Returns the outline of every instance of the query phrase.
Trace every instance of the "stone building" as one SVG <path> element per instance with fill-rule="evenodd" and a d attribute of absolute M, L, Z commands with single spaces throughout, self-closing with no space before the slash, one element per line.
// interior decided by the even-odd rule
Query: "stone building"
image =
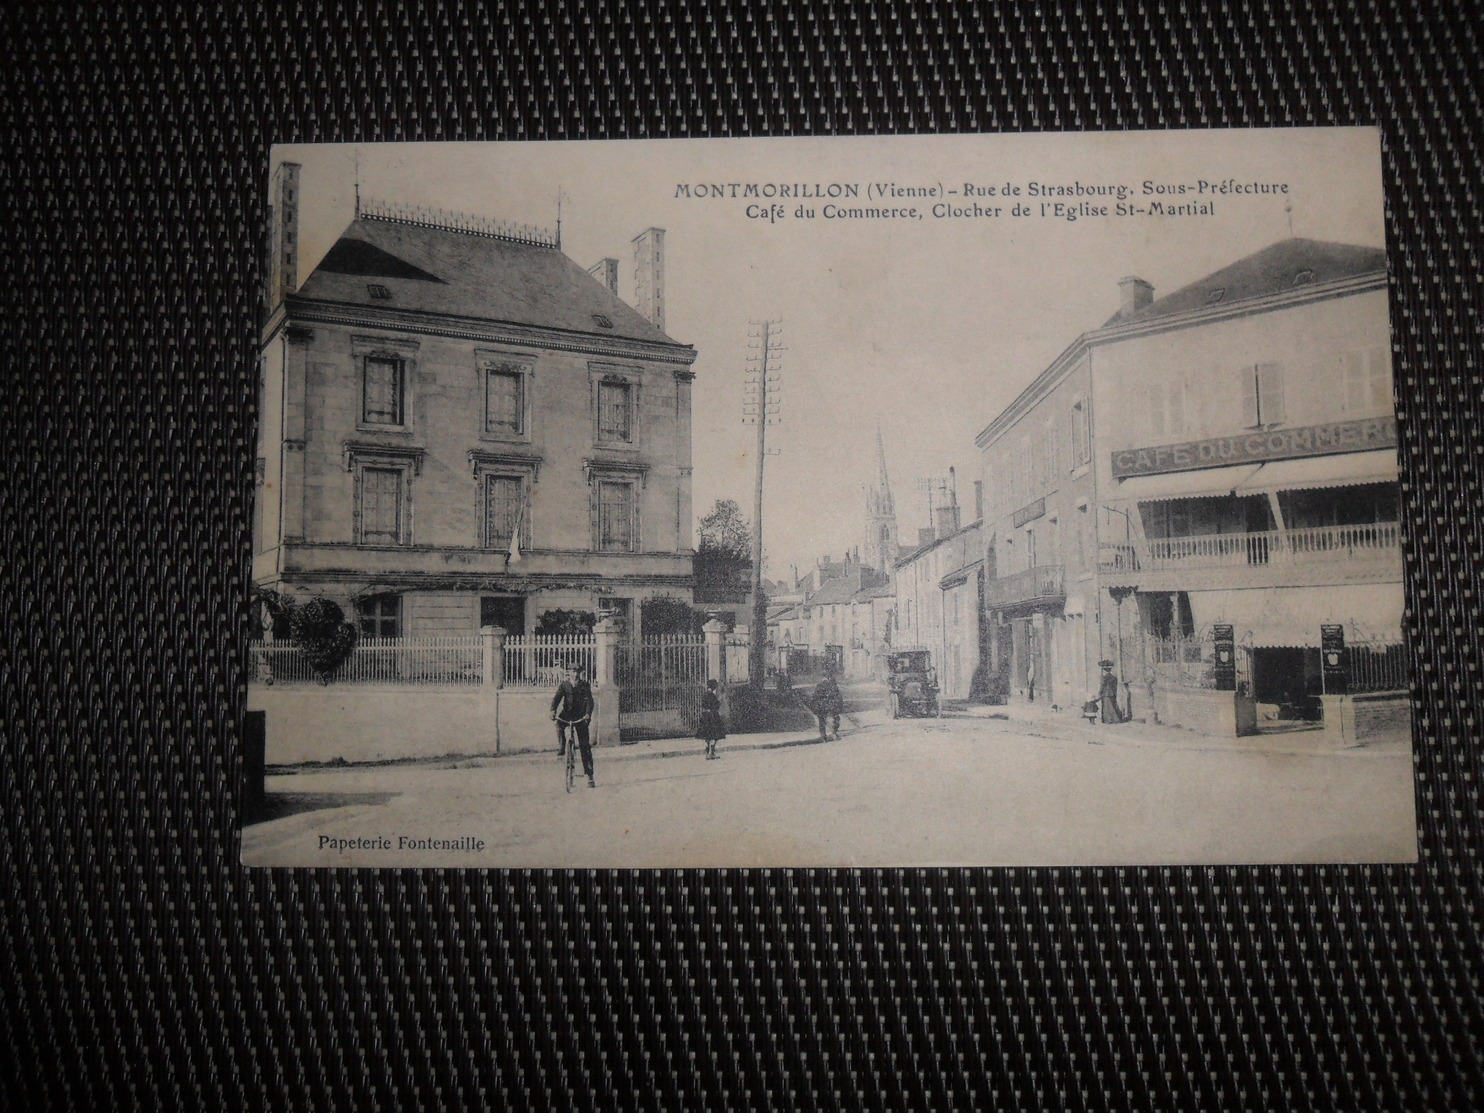
<path fill-rule="evenodd" d="M 1239 686 L 1275 717 L 1317 717 L 1321 690 L 1320 651 L 1322 626 L 1341 625 L 1349 640 L 1380 648 L 1399 646 L 1402 608 L 1397 479 L 1384 252 L 1380 249 L 1290 238 L 1159 299 L 1142 278 L 1123 279 L 1121 308 L 1104 326 L 1079 337 L 978 436 L 987 505 L 984 527 L 986 603 L 992 621 L 991 666 L 1015 701 L 1028 701 L 1033 671 L 1036 703 L 1075 704 L 1097 687 L 1100 660 L 1113 661 L 1137 717 L 1147 715 L 1175 676 L 1168 658 L 1191 651 L 1209 667 L 1213 635 L 1225 631 L 1235 643 Z"/>
<path fill-rule="evenodd" d="M 527 230 L 360 205 L 354 219 L 301 285 L 297 278 L 298 166 L 284 163 L 275 173 L 267 317 L 260 348 L 261 405 L 253 568 L 254 584 L 298 597 L 321 594 L 341 601 L 369 636 L 474 634 L 486 623 L 529 634 L 549 611 L 616 612 L 637 626 L 641 601 L 655 595 L 692 600 L 691 399 L 695 351 L 664 333 L 664 232 L 649 229 L 634 240 L 637 308 L 618 298 L 616 261 L 585 269 L 562 254 L 557 238 Z"/>

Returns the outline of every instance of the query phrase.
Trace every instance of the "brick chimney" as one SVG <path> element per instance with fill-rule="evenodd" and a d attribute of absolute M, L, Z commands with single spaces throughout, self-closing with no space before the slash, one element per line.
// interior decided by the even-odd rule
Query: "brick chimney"
<path fill-rule="evenodd" d="M 1121 301 L 1120 312 L 1124 317 L 1138 312 L 1151 304 L 1154 297 L 1154 288 L 1146 281 L 1136 276 L 1127 276 L 1119 280 Z"/>
<path fill-rule="evenodd" d="M 651 227 L 633 239 L 635 266 L 635 309 L 661 331 L 665 331 L 664 263 L 664 229 Z"/>
<path fill-rule="evenodd" d="M 270 190 L 269 255 L 265 278 L 265 299 L 269 314 L 280 305 L 284 297 L 297 289 L 298 230 L 300 164 L 284 162 L 275 170 Z"/>
<path fill-rule="evenodd" d="M 613 295 L 618 296 L 619 261 L 615 258 L 603 258 L 588 269 L 588 273 L 605 285 Z"/>

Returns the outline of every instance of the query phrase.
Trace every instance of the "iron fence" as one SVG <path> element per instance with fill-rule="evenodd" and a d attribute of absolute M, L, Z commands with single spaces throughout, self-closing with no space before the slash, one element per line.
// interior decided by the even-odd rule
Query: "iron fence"
<path fill-rule="evenodd" d="M 1153 635 L 1146 637 L 1142 651 L 1144 662 L 1153 681 L 1162 686 L 1189 689 L 1216 689 L 1216 646 L 1212 627 L 1208 627 L 1197 633 L 1172 635 L 1168 637 Z M 1241 693 L 1251 693 L 1252 657 L 1249 637 L 1237 639 L 1235 649 L 1235 670 L 1237 691 Z"/>
<path fill-rule="evenodd" d="M 1358 642 L 1349 646 L 1349 689 L 1352 694 L 1380 693 L 1407 690 L 1409 685 L 1404 646 L 1399 643 L 1377 642 Z"/>

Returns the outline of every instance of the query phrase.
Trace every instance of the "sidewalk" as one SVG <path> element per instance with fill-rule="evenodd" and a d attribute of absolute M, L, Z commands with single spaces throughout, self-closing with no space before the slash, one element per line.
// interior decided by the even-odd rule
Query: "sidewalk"
<path fill-rule="evenodd" d="M 1324 736 L 1320 728 L 1228 738 L 1210 736 L 1177 726 L 1164 725 L 1140 718 L 1121 723 L 1089 722 L 1075 710 L 1015 703 L 999 706 L 970 704 L 943 712 L 945 719 L 968 719 L 998 723 L 1017 733 L 1059 741 L 1084 742 L 1095 745 L 1205 751 L 1252 752 L 1307 756 L 1346 753 L 1373 755 L 1410 754 L 1410 741 L 1377 742 L 1361 746 L 1338 746 Z"/>

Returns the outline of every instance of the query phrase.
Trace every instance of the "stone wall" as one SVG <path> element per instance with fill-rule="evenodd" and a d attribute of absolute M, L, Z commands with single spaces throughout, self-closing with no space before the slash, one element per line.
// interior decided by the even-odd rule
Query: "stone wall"
<path fill-rule="evenodd" d="M 556 736 L 549 714 L 552 691 L 472 687 L 312 686 L 253 687 L 247 708 L 266 714 L 266 764 L 275 765 L 336 762 L 361 763 L 454 756 L 485 756 L 556 750 Z M 599 745 L 618 744 L 618 692 L 612 688 L 595 688 L 598 710 L 595 721 Z"/>
<path fill-rule="evenodd" d="M 1154 694 L 1156 718 L 1161 724 L 1178 726 L 1211 736 L 1233 738 L 1255 732 L 1255 719 L 1247 716 L 1239 718 L 1236 697 L 1233 692 L 1169 687 L 1157 687 Z"/>
<path fill-rule="evenodd" d="M 1360 695 L 1353 697 L 1355 729 L 1357 744 L 1384 741 L 1409 741 L 1411 737 L 1411 705 L 1409 697 L 1403 692 L 1388 694 Z"/>

